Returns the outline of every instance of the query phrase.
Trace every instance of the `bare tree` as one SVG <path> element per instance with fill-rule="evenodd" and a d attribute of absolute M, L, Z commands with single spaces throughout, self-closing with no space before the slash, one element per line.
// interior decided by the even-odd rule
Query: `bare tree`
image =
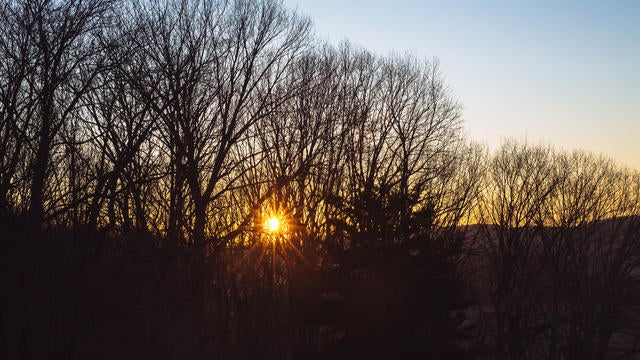
<path fill-rule="evenodd" d="M 33 89 L 29 87 L 29 75 L 33 66 L 32 45 L 28 35 L 35 30 L 35 19 L 27 15 L 25 7 L 28 5 L 15 2 L 4 2 L 0 14 L 0 84 L 0 206 L 2 215 L 7 216 L 14 211 L 24 209 L 24 204 L 15 193 L 16 187 L 25 185 L 27 174 L 21 171 L 19 164 L 27 161 L 26 145 L 29 140 L 30 125 L 33 121 L 35 109 Z"/>
<path fill-rule="evenodd" d="M 141 26 L 132 35 L 139 49 L 141 68 L 129 75 L 134 87 L 149 104 L 162 122 L 163 141 L 166 145 L 172 177 L 171 193 L 172 199 L 169 232 L 177 236 L 177 215 L 186 209 L 184 201 L 190 200 L 194 223 L 184 225 L 189 229 L 194 243 L 201 244 L 205 241 L 205 229 L 211 225 L 208 210 L 211 203 L 237 185 L 232 171 L 236 166 L 231 155 L 247 138 L 247 132 L 262 118 L 272 113 L 301 86 L 289 81 L 290 87 L 286 89 L 280 85 L 290 76 L 289 67 L 305 46 L 309 30 L 309 22 L 290 13 L 275 2 L 267 1 L 256 3 L 238 1 L 227 4 L 212 2 L 197 4 L 186 2 L 165 3 L 148 8 L 146 4 L 139 4 Z"/>
<path fill-rule="evenodd" d="M 626 328 L 629 336 L 635 332 L 624 319 L 637 304 L 632 300 L 638 296 L 634 294 L 639 279 L 635 273 L 638 259 L 637 231 L 638 227 L 637 208 L 637 175 L 619 167 L 610 160 L 581 152 L 560 155 L 555 162 L 559 176 L 558 191 L 546 209 L 548 221 L 551 227 L 544 241 L 545 266 L 551 274 L 551 302 L 549 338 L 550 343 L 549 356 L 556 358 L 578 359 L 587 358 L 603 359 L 612 355 L 612 342 L 616 333 Z M 615 346 L 618 353 L 638 351 L 633 347 L 629 348 L 629 337 L 618 333 Z"/>
<path fill-rule="evenodd" d="M 95 56 L 99 51 L 96 41 L 92 38 L 95 31 L 103 25 L 104 14 L 110 9 L 110 1 L 97 0 L 93 1 L 73 1 L 60 3 L 55 1 L 25 2 L 23 6 L 25 18 L 34 20 L 34 30 L 24 35 L 30 39 L 36 61 L 30 74 L 33 93 L 37 99 L 37 109 L 35 127 L 34 152 L 30 193 L 30 213 L 36 221 L 40 221 L 45 213 L 45 194 L 50 167 L 52 152 L 56 138 L 80 99 L 90 90 L 93 80 L 101 68 L 100 61 Z"/>
<path fill-rule="evenodd" d="M 544 225 L 542 207 L 553 195 L 557 186 L 553 165 L 553 154 L 549 148 L 539 147 L 509 141 L 504 143 L 490 161 L 484 195 L 479 204 L 479 216 L 482 226 L 484 250 L 488 266 L 486 270 L 489 282 L 490 296 L 495 318 L 495 356 L 500 359 L 520 359 L 530 356 L 533 342 L 537 336 L 536 319 L 540 304 L 540 294 L 536 293 L 540 279 L 541 263 L 539 258 L 540 238 Z"/>
<path fill-rule="evenodd" d="M 490 163 L 485 194 L 478 205 L 482 234 L 480 240 L 484 245 L 484 263 L 488 266 L 486 271 L 495 321 L 495 351 L 498 358 L 603 359 L 612 356 L 629 356 L 638 350 L 633 343 L 637 337 L 636 331 L 624 318 L 633 312 L 636 305 L 634 293 L 638 279 L 634 270 L 637 266 L 637 176 L 607 159 L 581 152 L 565 153 L 510 141 L 504 144 Z"/>

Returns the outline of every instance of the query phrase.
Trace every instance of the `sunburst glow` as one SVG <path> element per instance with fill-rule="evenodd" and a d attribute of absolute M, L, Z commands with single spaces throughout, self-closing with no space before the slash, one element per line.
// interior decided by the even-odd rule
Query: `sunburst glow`
<path fill-rule="evenodd" d="M 264 224 L 265 229 L 270 232 L 277 232 L 280 230 L 281 226 L 281 220 L 276 217 L 271 217 L 266 220 Z"/>

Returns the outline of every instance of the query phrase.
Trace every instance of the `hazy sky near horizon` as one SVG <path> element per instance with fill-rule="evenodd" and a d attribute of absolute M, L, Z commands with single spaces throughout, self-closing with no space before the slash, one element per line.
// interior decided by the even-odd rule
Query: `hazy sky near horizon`
<path fill-rule="evenodd" d="M 495 147 L 506 137 L 525 139 L 531 143 L 551 144 L 564 149 L 583 149 L 610 156 L 622 164 L 640 169 L 640 0 L 580 1 L 559 1 L 399 0 L 389 1 L 369 0 L 283 0 L 286 6 L 308 16 L 313 20 L 317 35 L 335 44 L 344 39 L 382 55 L 407 52 L 423 58 L 438 58 L 445 80 L 462 106 L 467 131 L 471 138 Z"/>

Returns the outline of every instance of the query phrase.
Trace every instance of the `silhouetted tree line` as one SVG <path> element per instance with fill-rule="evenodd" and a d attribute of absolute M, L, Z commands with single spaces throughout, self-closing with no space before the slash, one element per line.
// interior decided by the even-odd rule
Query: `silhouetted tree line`
<path fill-rule="evenodd" d="M 545 359 L 633 359 L 639 352 L 640 175 L 603 157 L 508 141 L 491 154 L 482 146 L 465 141 L 460 107 L 447 88 L 436 61 L 424 61 L 408 55 L 381 57 L 346 43 L 334 47 L 315 38 L 310 20 L 272 0 L 6 0 L 0 4 L 0 331 L 0 358 L 111 359 L 115 358 L 330 359 L 348 358 Z M 283 222 L 280 231 L 270 232 L 262 224 L 273 215 Z"/>

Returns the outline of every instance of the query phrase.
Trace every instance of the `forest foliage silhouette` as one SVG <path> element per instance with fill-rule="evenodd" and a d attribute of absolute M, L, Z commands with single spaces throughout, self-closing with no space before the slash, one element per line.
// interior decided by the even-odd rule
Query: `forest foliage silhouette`
<path fill-rule="evenodd" d="M 0 3 L 0 275 L 0 359 L 111 359 L 115 358 L 330 359 L 378 358 L 497 359 L 634 359 L 640 352 L 640 173 L 622 167 L 606 157 L 507 140 L 494 152 L 465 138 L 460 105 L 448 88 L 436 62 L 407 55 L 380 56 L 345 42 L 334 46 L 315 37 L 311 20 L 273 0 L 7 0 Z"/>

